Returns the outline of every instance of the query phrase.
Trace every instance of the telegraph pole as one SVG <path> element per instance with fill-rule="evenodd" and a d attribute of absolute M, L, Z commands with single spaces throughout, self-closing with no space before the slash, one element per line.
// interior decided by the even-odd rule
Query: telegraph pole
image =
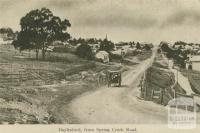
<path fill-rule="evenodd" d="M 177 84 L 178 82 L 178 69 L 176 69 L 177 71 Z"/>

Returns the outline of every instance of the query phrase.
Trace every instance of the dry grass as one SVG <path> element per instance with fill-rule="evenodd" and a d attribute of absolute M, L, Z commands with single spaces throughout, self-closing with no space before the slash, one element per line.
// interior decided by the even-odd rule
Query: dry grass
<path fill-rule="evenodd" d="M 105 65 L 88 61 L 83 60 L 72 54 L 68 53 L 61 53 L 63 54 L 55 53 L 47 54 L 47 57 L 45 61 L 41 60 L 35 60 L 35 55 L 31 52 L 30 54 L 25 52 L 21 53 L 15 51 L 11 46 L 7 45 L 0 45 L 0 112 L 0 123 L 8 123 L 12 124 L 17 123 L 23 124 L 24 123 L 28 124 L 41 123 L 45 124 L 50 123 L 68 123 L 74 120 L 70 113 L 68 112 L 66 106 L 72 99 L 81 94 L 88 91 L 94 90 L 99 87 L 97 83 L 98 77 L 98 73 L 107 69 L 115 65 Z M 86 71 L 86 75 L 82 78 L 81 72 Z M 62 110 L 64 107 L 66 110 Z M 69 119 L 63 119 L 64 117 Z"/>

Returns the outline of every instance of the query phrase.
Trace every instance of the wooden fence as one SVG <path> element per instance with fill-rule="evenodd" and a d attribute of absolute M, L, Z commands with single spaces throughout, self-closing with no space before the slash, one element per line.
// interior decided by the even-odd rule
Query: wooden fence
<path fill-rule="evenodd" d="M 56 70 L 49 70 L 37 68 L 36 69 L 35 64 L 33 64 L 21 65 L 17 64 L 18 69 L 16 71 L 15 68 L 15 64 L 9 63 L 0 63 L 0 85 L 3 86 L 18 86 L 25 83 L 29 85 L 36 85 L 51 84 L 55 78 L 55 74 L 63 75 L 64 78 L 64 73 L 61 72 Z M 4 71 L 5 70 L 7 71 Z"/>

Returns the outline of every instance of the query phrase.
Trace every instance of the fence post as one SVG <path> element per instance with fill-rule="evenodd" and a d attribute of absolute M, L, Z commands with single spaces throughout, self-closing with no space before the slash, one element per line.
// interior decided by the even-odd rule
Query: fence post
<path fill-rule="evenodd" d="M 146 90 L 147 91 L 145 83 L 146 76 L 146 72 L 145 70 L 142 82 L 142 86 L 144 93 L 144 99 L 146 99 L 146 92 L 147 94 Z"/>
<path fill-rule="evenodd" d="M 160 88 L 160 103 L 163 104 L 163 90 L 164 89 Z"/>
<path fill-rule="evenodd" d="M 144 86 L 145 92 L 144 98 L 146 101 L 147 93 L 147 88 L 145 84 Z"/>
<path fill-rule="evenodd" d="M 152 90 L 151 95 L 151 100 L 153 100 L 154 92 L 153 88 Z"/>
<path fill-rule="evenodd" d="M 176 97 L 176 91 L 174 89 L 174 100 Z"/>
<path fill-rule="evenodd" d="M 98 76 L 98 80 L 97 81 L 98 87 L 100 87 L 100 76 Z"/>

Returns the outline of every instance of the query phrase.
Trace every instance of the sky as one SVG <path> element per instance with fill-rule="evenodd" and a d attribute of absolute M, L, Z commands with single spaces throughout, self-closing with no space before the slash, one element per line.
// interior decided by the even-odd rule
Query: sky
<path fill-rule="evenodd" d="M 200 43 L 200 0 L 0 0 L 0 27 L 10 27 L 16 30 L 20 30 L 20 18 L 30 11 L 34 9 L 39 9 L 43 7 L 49 8 L 55 15 L 60 17 L 63 19 L 65 18 L 69 20 L 72 26 L 68 30 L 72 37 L 94 38 L 103 38 L 107 35 L 109 40 L 116 42 L 125 41 L 153 42 L 151 43 L 157 44 L 161 41 L 173 42 L 181 40 L 182 41 L 189 42 Z"/>

